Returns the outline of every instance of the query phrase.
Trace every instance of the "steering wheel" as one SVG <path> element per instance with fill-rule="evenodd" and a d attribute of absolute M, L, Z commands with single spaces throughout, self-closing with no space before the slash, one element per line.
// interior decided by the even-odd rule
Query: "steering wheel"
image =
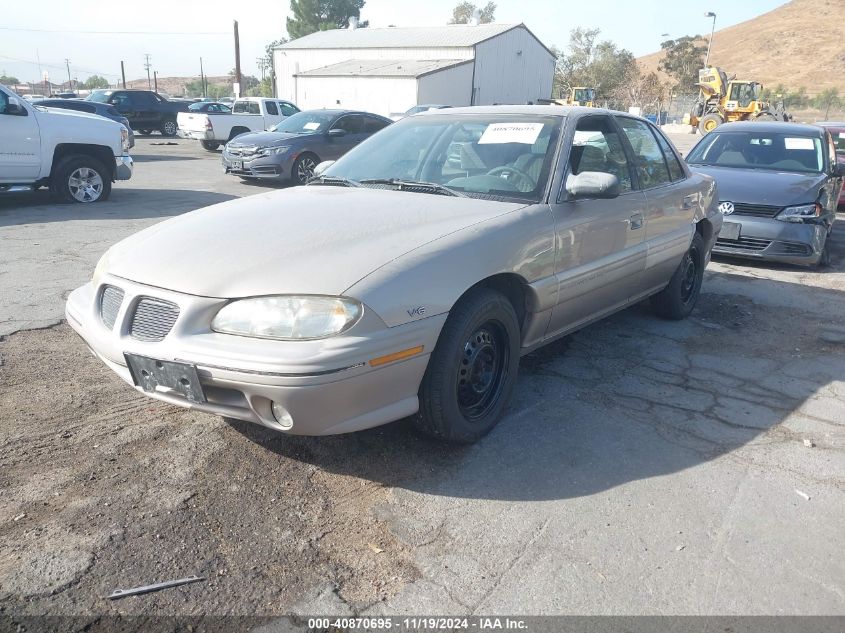
<path fill-rule="evenodd" d="M 515 182 L 509 180 L 516 188 L 521 190 L 518 185 L 520 183 L 528 187 L 523 191 L 531 191 L 535 188 L 536 184 L 532 178 L 524 172 L 512 166 L 505 165 L 494 168 L 487 172 L 487 176 L 500 176 L 504 174 L 511 174 L 516 176 Z"/>

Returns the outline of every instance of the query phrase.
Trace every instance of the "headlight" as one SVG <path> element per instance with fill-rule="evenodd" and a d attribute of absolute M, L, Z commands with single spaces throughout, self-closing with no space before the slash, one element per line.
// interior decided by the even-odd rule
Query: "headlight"
<path fill-rule="evenodd" d="M 234 301 L 222 308 L 212 320 L 212 329 L 217 332 L 260 338 L 287 340 L 301 340 L 325 338 L 341 333 L 353 325 L 360 317 L 363 311 L 360 303 L 347 298 L 318 296 L 272 296 Z"/>
<path fill-rule="evenodd" d="M 100 258 L 95 268 L 92 278 L 92 283 L 95 287 L 99 286 L 100 279 L 107 271 L 110 261 L 110 248 Z"/>
<path fill-rule="evenodd" d="M 129 133 L 125 126 L 121 125 L 121 145 L 123 153 L 129 151 Z"/>
<path fill-rule="evenodd" d="M 263 156 L 272 155 L 280 155 L 285 153 L 291 148 L 288 146 L 282 146 L 278 147 L 271 147 L 259 148 L 256 153 L 259 155 L 265 155 Z"/>
<path fill-rule="evenodd" d="M 777 215 L 776 219 L 789 222 L 801 222 L 806 219 L 820 217 L 822 213 L 822 206 L 816 202 L 815 204 L 799 205 L 786 208 Z"/>

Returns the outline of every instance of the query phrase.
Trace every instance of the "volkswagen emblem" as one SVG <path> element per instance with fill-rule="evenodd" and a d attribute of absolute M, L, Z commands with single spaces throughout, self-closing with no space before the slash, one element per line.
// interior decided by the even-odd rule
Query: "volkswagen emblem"
<path fill-rule="evenodd" d="M 734 212 L 735 208 L 733 203 L 729 201 L 725 201 L 720 203 L 718 207 L 719 211 L 724 215 L 730 215 Z"/>

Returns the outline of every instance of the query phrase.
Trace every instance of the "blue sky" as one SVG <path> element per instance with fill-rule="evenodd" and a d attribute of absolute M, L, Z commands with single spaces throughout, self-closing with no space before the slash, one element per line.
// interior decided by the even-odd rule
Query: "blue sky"
<path fill-rule="evenodd" d="M 82 79 L 93 73 L 102 74 L 113 82 L 119 78 L 121 59 L 125 60 L 127 79 L 144 77 L 144 53 L 150 53 L 153 68 L 162 76 L 199 74 L 199 56 L 203 57 L 206 74 L 226 74 L 233 66 L 232 19 L 239 19 L 243 71 L 258 75 L 256 61 L 266 43 L 285 34 L 285 17 L 290 13 L 288 0 L 145 0 L 140 3 L 105 2 L 97 0 L 40 0 L 29 2 L 5 0 L 0 25 L 0 70 L 28 81 L 39 78 L 38 58 L 54 82 L 68 78 L 63 59 L 70 58 L 72 77 Z M 603 38 L 610 39 L 639 56 L 659 49 L 662 33 L 678 36 L 709 32 L 710 20 L 703 15 L 707 11 L 717 12 L 716 30 L 746 20 L 784 4 L 786 0 L 581 0 L 499 0 L 495 21 L 506 23 L 524 22 L 547 46 L 566 47 L 570 30 L 575 27 L 601 28 Z M 446 24 L 456 0 L 367 0 L 361 18 L 370 20 L 371 26 L 413 26 Z M 101 31 L 106 33 L 83 33 L 79 31 Z"/>

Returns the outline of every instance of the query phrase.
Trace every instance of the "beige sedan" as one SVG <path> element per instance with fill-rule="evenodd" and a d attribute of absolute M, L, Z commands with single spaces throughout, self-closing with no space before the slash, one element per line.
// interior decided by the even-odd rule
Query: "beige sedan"
<path fill-rule="evenodd" d="M 722 223 L 713 180 L 691 173 L 661 132 L 645 120 L 615 111 L 549 106 L 494 106 L 430 111 L 407 118 L 379 132 L 332 165 L 321 165 L 309 186 L 251 196 L 189 213 L 153 226 L 113 246 L 100 260 L 91 282 L 72 292 L 66 305 L 67 319 L 96 355 L 128 383 L 160 400 L 228 417 L 252 421 L 286 433 L 319 435 L 351 432 L 412 415 L 421 430 L 450 441 L 471 442 L 489 432 L 501 417 L 515 385 L 519 356 L 649 296 L 659 316 L 676 319 L 687 317 L 696 304 L 709 254 Z"/>

